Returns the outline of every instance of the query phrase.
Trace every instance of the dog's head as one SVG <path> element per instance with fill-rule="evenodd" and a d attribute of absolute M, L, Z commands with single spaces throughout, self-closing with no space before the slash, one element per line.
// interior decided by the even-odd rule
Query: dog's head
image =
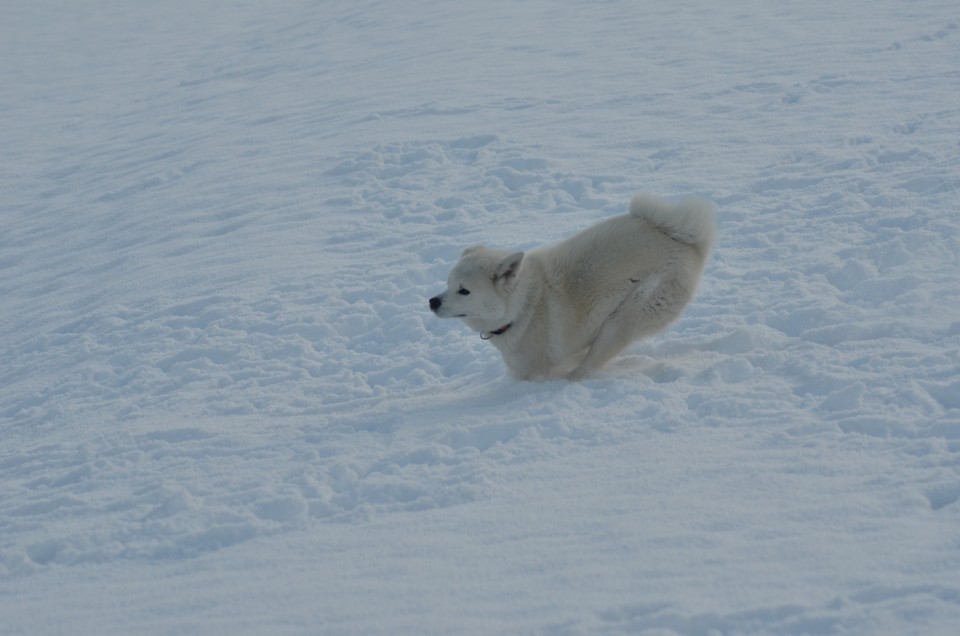
<path fill-rule="evenodd" d="M 491 250 L 481 246 L 465 249 L 449 276 L 447 290 L 429 300 L 430 309 L 440 318 L 461 318 L 474 329 L 480 331 L 495 329 L 512 319 L 508 314 L 508 300 L 514 286 L 524 256 L 522 252 L 512 253 Z"/>

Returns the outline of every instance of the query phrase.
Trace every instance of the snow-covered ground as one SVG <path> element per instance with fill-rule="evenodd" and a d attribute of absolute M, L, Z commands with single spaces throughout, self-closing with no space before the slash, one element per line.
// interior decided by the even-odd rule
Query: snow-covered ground
<path fill-rule="evenodd" d="M 955 0 L 758 2 L 510 1 L 157 2 L 9 0 L 0 25 L 0 628 L 2 634 L 958 634 L 960 630 L 960 19 Z M 462 248 L 477 243 L 522 249 L 557 240 L 618 212 L 635 192 L 707 196 L 717 203 L 720 238 L 695 301 L 672 330 L 632 348 L 586 382 L 517 383 L 506 378 L 498 353 L 457 321 L 437 321 L 426 308 Z"/>

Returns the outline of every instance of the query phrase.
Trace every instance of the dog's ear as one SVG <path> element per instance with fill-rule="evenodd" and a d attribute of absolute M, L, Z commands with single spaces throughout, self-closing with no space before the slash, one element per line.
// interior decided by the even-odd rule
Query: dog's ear
<path fill-rule="evenodd" d="M 468 256 L 468 255 L 478 251 L 484 249 L 484 246 L 480 245 L 474 245 L 476 246 L 469 247 L 464 249 L 461 255 L 461 258 Z"/>
<path fill-rule="evenodd" d="M 498 284 L 509 284 L 514 280 L 519 270 L 521 262 L 524 256 L 524 252 L 516 252 L 505 258 L 498 264 L 495 273 L 494 282 Z"/>

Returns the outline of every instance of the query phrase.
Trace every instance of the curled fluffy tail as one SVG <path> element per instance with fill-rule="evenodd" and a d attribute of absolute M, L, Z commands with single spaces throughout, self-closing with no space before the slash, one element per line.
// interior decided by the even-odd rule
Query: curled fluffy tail
<path fill-rule="evenodd" d="M 714 204 L 704 199 L 688 198 L 676 203 L 671 203 L 647 194 L 637 194 L 630 202 L 630 214 L 648 222 L 676 241 L 695 247 L 703 259 L 707 257 L 715 239 Z"/>

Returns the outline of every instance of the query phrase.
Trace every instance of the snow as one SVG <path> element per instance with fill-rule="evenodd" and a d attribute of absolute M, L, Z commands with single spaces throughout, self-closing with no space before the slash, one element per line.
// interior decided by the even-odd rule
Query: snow
<path fill-rule="evenodd" d="M 4 634 L 955 634 L 960 627 L 960 24 L 953 2 L 702 2 L 342 2 L 68 2 L 12 0 L 0 22 L 0 609 Z M 519 250 L 558 240 L 624 209 L 640 190 L 675 198 L 695 193 L 717 202 L 720 235 L 697 297 L 670 331 L 636 345 L 584 383 L 510 381 L 495 350 L 456 321 L 438 321 L 427 308 L 463 247 L 478 243 Z"/>

